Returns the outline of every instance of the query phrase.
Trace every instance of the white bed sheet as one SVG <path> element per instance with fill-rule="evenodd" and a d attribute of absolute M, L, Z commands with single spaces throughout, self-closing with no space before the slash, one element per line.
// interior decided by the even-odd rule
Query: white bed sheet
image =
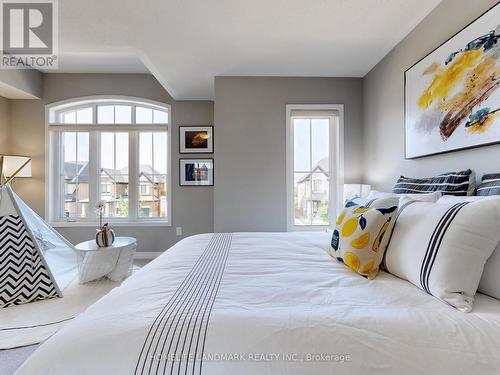
<path fill-rule="evenodd" d="M 500 301 L 478 294 L 472 313 L 462 313 L 438 300 L 405 281 L 383 272 L 372 282 L 353 273 L 326 254 L 325 249 L 329 241 L 328 233 L 234 233 L 222 280 L 210 316 L 204 349 L 203 374 L 380 374 L 456 374 L 460 373 L 489 374 L 500 373 Z M 19 370 L 17 374 L 134 374 L 142 347 L 152 323 L 194 265 L 212 238 L 212 233 L 184 239 L 89 308 L 41 346 Z M 164 371 L 149 370 L 143 373 L 178 373 L 175 366 Z"/>

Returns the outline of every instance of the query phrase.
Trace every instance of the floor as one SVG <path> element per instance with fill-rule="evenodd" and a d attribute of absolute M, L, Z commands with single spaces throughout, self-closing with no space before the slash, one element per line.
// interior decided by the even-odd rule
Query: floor
<path fill-rule="evenodd" d="M 9 375 L 13 374 L 17 369 L 39 345 L 33 345 L 29 346 L 7 350 L 0 350 L 0 375 Z"/>
<path fill-rule="evenodd" d="M 0 375 L 12 375 L 31 354 L 39 345 L 33 345 L 29 346 L 6 350 L 0 350 Z M 135 266 L 142 267 L 150 261 L 148 260 L 135 260 L 134 263 Z"/>

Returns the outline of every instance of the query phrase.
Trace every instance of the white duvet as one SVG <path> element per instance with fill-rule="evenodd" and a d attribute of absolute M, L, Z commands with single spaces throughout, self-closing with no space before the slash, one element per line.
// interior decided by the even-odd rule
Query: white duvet
<path fill-rule="evenodd" d="M 500 301 L 478 294 L 472 313 L 461 313 L 407 282 L 382 272 L 372 282 L 353 273 L 325 253 L 329 238 L 327 233 L 237 233 L 214 240 L 212 233 L 184 239 L 96 303 L 43 344 L 19 370 L 17 374 L 179 374 L 341 374 L 500 374 Z"/>

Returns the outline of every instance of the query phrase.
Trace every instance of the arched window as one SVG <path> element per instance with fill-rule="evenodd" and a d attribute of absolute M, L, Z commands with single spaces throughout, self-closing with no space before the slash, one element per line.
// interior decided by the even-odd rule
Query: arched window
<path fill-rule="evenodd" d="M 144 99 L 124 97 L 93 97 L 76 99 L 51 104 L 46 106 L 48 155 L 47 162 L 48 181 L 47 198 L 47 216 L 53 225 L 90 224 L 95 225 L 98 215 L 96 208 L 98 202 L 104 203 L 103 212 L 106 220 L 115 223 L 151 223 L 170 224 L 171 203 L 170 148 L 169 131 L 171 111 L 169 105 Z"/>

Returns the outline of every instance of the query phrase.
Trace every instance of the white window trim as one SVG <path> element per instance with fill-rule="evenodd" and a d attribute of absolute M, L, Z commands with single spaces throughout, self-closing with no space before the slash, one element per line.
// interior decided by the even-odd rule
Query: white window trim
<path fill-rule="evenodd" d="M 141 131 L 167 131 L 167 145 L 168 149 L 167 156 L 167 218 L 142 218 L 138 219 L 128 218 L 106 218 L 106 221 L 116 227 L 139 226 L 164 226 L 168 227 L 172 225 L 172 166 L 171 162 L 172 156 L 172 113 L 170 104 L 160 102 L 144 98 L 118 95 L 98 95 L 92 96 L 79 97 L 63 100 L 45 105 L 45 219 L 54 227 L 96 227 L 98 223 L 98 218 L 84 219 L 70 219 L 66 220 L 56 219 L 51 204 L 51 185 L 54 181 L 53 170 L 50 165 L 55 162 L 50 147 L 50 128 L 62 130 L 66 125 L 54 122 L 54 107 L 59 112 L 66 106 L 72 109 L 87 107 L 90 103 L 94 106 L 100 102 L 117 105 L 130 103 L 131 105 L 141 103 L 161 109 L 168 109 L 168 124 L 141 124 L 137 123 L 132 126 L 128 124 L 104 124 L 100 125 L 88 124 L 67 124 L 71 126 L 77 125 L 81 131 L 89 131 L 97 128 L 102 131 L 111 130 L 119 132 L 140 128 Z M 135 153 L 135 160 L 138 160 L 138 151 L 135 146 L 129 149 L 129 158 L 132 159 L 131 154 Z M 135 194 L 137 190 L 138 183 L 129 185 L 129 194 Z M 97 112 L 94 107 L 93 115 L 95 121 L 97 118 Z M 133 106 L 132 117 L 136 109 Z"/>
<path fill-rule="evenodd" d="M 323 231 L 334 225 L 337 215 L 343 207 L 344 164 L 344 104 L 313 104 L 309 105 L 297 104 L 286 104 L 286 187 L 287 217 L 287 231 Z M 294 149 L 292 119 L 292 111 L 305 111 L 317 112 L 321 111 L 336 112 L 338 115 L 338 124 L 330 124 L 330 163 L 329 167 L 330 171 L 334 171 L 333 175 L 329 179 L 330 183 L 329 190 L 329 205 L 330 203 L 329 217 L 330 225 L 321 225 L 299 226 L 294 224 L 294 177 L 293 173 L 294 161 Z"/>

